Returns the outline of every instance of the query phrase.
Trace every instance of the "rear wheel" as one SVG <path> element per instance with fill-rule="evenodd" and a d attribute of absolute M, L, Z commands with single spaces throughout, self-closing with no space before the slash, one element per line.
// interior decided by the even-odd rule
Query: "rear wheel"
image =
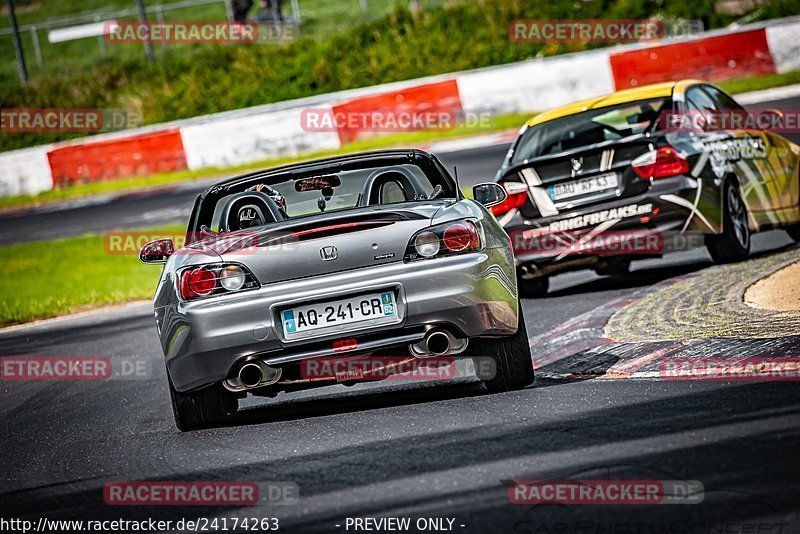
<path fill-rule="evenodd" d="M 549 278 L 546 276 L 541 276 L 534 278 L 525 279 L 518 275 L 518 288 L 519 296 L 523 298 L 542 298 L 547 295 L 549 286 Z"/>
<path fill-rule="evenodd" d="M 171 402 L 177 428 L 184 432 L 202 428 L 212 424 L 222 422 L 227 416 L 236 412 L 238 408 L 238 401 L 235 396 L 224 389 L 221 383 L 214 384 L 200 390 L 189 392 L 180 392 L 175 389 L 170 378 L 169 383 Z"/>
<path fill-rule="evenodd" d="M 741 197 L 739 190 L 735 183 L 729 180 L 725 184 L 723 215 L 723 234 L 706 236 L 706 246 L 715 263 L 728 263 L 737 261 L 747 258 L 750 248 L 750 233 L 747 209 Z"/>
<path fill-rule="evenodd" d="M 470 340 L 469 349 L 473 357 L 492 357 L 496 363 L 496 369 L 493 376 L 478 376 L 483 380 L 486 387 L 490 392 L 495 392 L 521 389 L 534 383 L 534 372 L 528 337 L 523 317 L 522 308 L 519 309 L 518 330 L 514 335 L 502 338 L 482 338 Z M 484 369 L 479 361 L 475 361 L 475 369 Z"/>

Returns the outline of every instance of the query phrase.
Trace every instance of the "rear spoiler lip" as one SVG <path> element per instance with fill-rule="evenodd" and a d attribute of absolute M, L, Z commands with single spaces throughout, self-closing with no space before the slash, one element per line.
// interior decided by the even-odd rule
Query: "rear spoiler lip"
<path fill-rule="evenodd" d="M 587 151 L 602 148 L 612 147 L 618 145 L 648 139 L 653 139 L 654 135 L 648 134 L 636 134 L 624 138 L 596 143 L 557 153 L 530 159 L 526 163 L 522 163 L 510 166 L 503 170 L 500 176 L 499 180 L 503 180 L 509 176 L 526 168 L 532 167 L 536 164 L 543 163 L 553 160 L 578 155 Z"/>

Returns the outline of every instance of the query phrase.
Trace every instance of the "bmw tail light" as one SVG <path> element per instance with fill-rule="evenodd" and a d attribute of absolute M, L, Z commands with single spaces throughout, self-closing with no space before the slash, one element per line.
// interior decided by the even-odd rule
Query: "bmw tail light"
<path fill-rule="evenodd" d="M 670 146 L 664 146 L 657 149 L 646 153 L 633 160 L 631 164 L 637 175 L 644 179 L 657 179 L 689 173 L 689 164 L 685 156 Z"/>
<path fill-rule="evenodd" d="M 234 264 L 215 264 L 184 269 L 180 274 L 178 286 L 179 296 L 184 300 L 191 300 L 257 288 L 259 285 L 253 274 L 243 266 Z"/>
<path fill-rule="evenodd" d="M 505 200 L 499 204 L 490 207 L 491 212 L 496 216 L 502 215 L 514 209 L 522 208 L 527 200 L 527 187 L 525 184 L 518 182 L 501 182 L 500 185 L 506 190 L 507 196 Z"/>
<path fill-rule="evenodd" d="M 481 249 L 482 241 L 479 229 L 475 222 L 468 220 L 461 221 L 452 222 L 428 228 L 414 235 L 409 244 L 404 258 L 405 262 L 434 258 Z"/>

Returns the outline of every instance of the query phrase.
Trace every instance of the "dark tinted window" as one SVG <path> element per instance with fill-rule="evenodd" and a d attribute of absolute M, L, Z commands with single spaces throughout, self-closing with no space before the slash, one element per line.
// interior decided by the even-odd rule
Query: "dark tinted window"
<path fill-rule="evenodd" d="M 702 90 L 701 86 L 694 86 L 686 92 L 686 97 L 689 107 L 701 111 L 717 111 L 717 103 L 713 100 L 709 94 Z"/>
<path fill-rule="evenodd" d="M 732 111 L 744 109 L 728 95 L 717 88 L 706 84 L 702 89 L 706 92 L 713 98 L 719 108 L 723 110 L 730 110 Z"/>
<path fill-rule="evenodd" d="M 511 163 L 518 163 L 524 160 L 561 152 L 606 141 L 620 139 L 624 137 L 649 131 L 659 117 L 660 112 L 668 107 L 669 99 L 657 98 L 626 103 L 594 109 L 545 122 L 528 128 L 523 134 L 516 147 Z"/>

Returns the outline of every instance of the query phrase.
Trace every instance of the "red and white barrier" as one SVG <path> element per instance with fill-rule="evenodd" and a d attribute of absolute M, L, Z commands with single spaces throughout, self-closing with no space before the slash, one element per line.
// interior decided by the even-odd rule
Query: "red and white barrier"
<path fill-rule="evenodd" d="M 340 126 L 337 131 L 311 131 L 302 124 L 302 111 L 311 108 L 346 114 L 365 112 L 399 113 L 442 110 L 462 114 L 504 115 L 511 113 L 533 113 L 626 88 L 661 81 L 691 77 L 717 81 L 733 77 L 787 72 L 800 69 L 800 17 L 706 33 L 686 38 L 652 44 L 636 44 L 570 54 L 469 71 L 335 93 L 120 132 L 0 154 L 0 196 L 31 194 L 76 183 L 146 175 L 169 171 L 234 166 L 273 158 L 288 157 L 335 149 L 347 143 L 375 135 L 372 131 L 351 125 Z"/>

